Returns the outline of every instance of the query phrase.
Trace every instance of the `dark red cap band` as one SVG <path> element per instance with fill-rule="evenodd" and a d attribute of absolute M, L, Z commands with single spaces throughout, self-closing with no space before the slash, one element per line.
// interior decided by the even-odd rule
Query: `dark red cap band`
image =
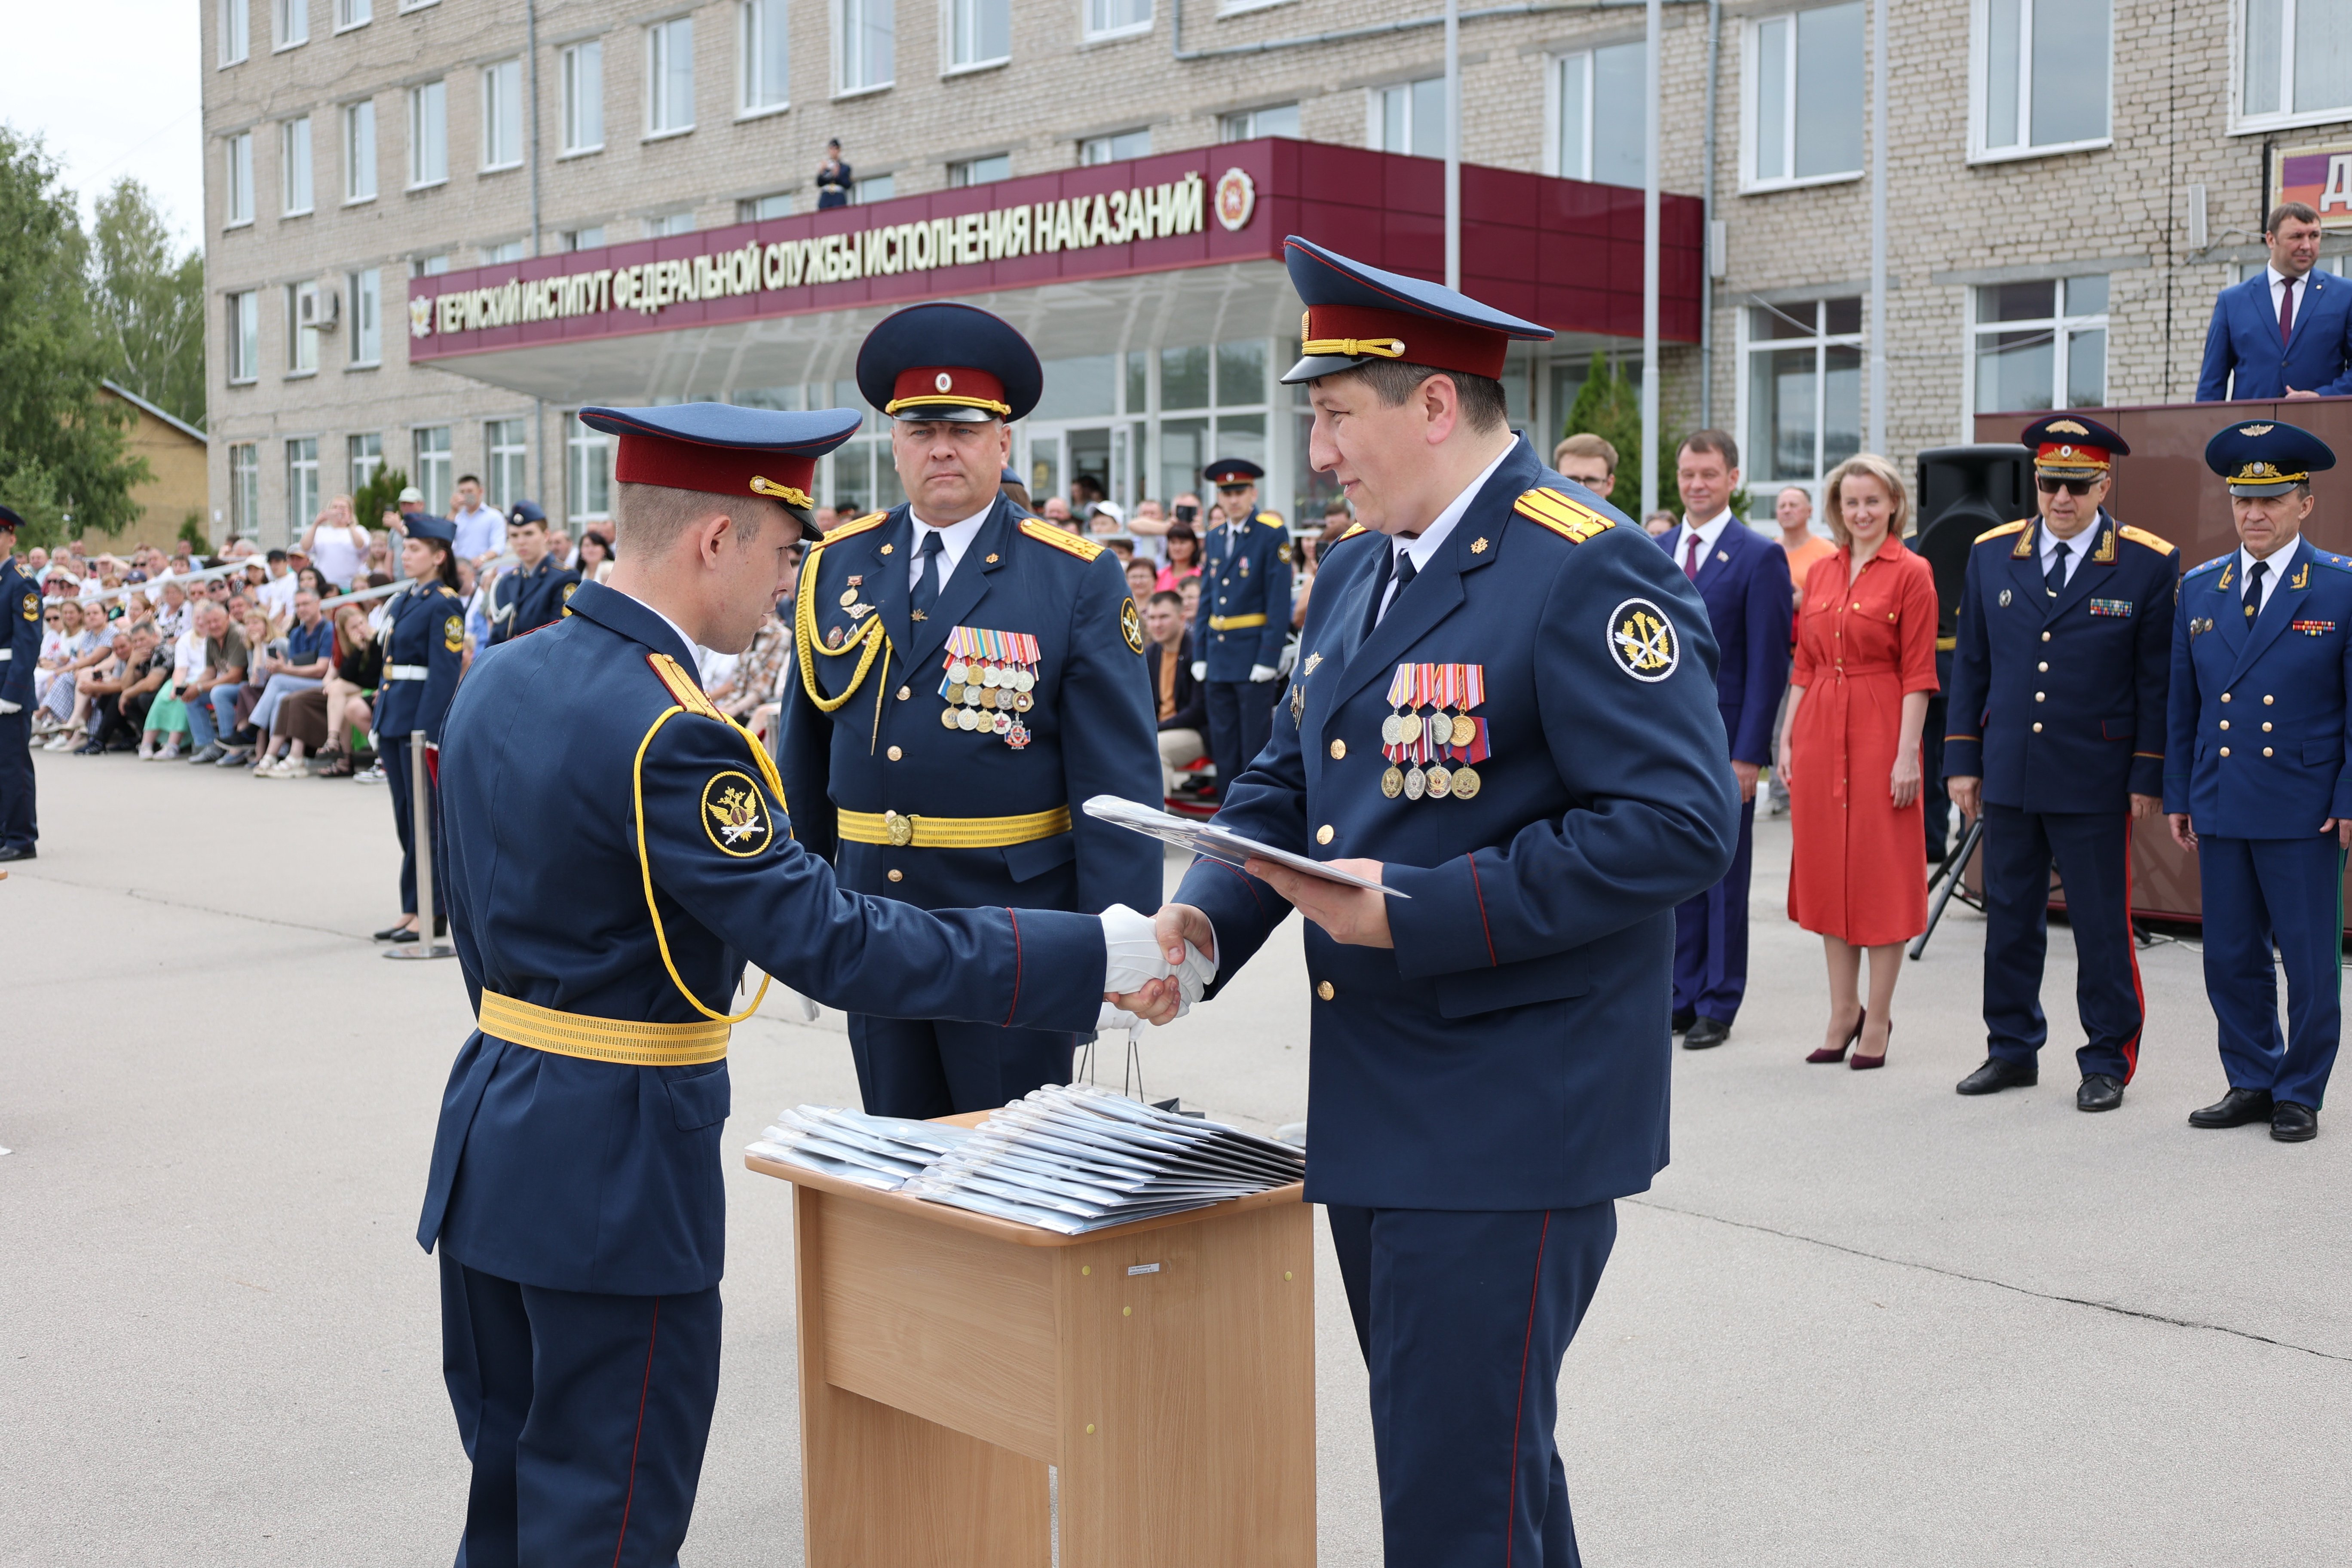
<path fill-rule="evenodd" d="M 812 508 L 810 491 L 816 468 L 815 458 L 706 445 L 625 431 L 618 435 L 614 473 L 616 480 L 723 495 L 765 495 L 806 510 Z"/>
<path fill-rule="evenodd" d="M 1005 417 L 1012 410 L 1000 377 L 974 367 L 932 366 L 908 368 L 898 373 L 894 381 L 892 396 L 884 412 L 894 415 L 906 406 L 949 405 L 982 408 Z"/>
<path fill-rule="evenodd" d="M 1304 354 L 1386 358 L 1495 379 L 1501 377 L 1510 339 L 1502 332 L 1413 313 L 1352 305 L 1313 305 L 1307 309 L 1302 332 Z"/>

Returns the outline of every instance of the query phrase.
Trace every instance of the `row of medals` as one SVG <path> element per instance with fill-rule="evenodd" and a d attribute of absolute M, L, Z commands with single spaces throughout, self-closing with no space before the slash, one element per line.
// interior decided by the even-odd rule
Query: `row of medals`
<path fill-rule="evenodd" d="M 987 727 L 1003 734 L 1012 727 L 1011 713 L 1030 711 L 1034 705 L 1034 673 L 1018 667 L 1003 668 L 991 664 L 959 659 L 947 667 L 948 683 L 941 694 L 949 705 L 941 711 L 942 727 L 970 731 Z M 982 716 L 984 710 L 999 710 L 997 720 Z"/>
<path fill-rule="evenodd" d="M 1381 775 L 1381 786 L 1385 796 L 1394 798 L 1401 795 L 1409 799 L 1474 798 L 1484 785 L 1480 773 L 1466 763 L 1450 768 L 1438 762 L 1424 770 L 1418 763 L 1406 769 L 1391 763 Z M 1476 737 L 1476 724 L 1465 714 L 1448 715 L 1441 709 L 1425 721 L 1418 711 L 1392 712 L 1383 720 L 1381 731 L 1383 746 L 1412 746 L 1421 740 L 1425 730 L 1435 745 L 1468 746 Z"/>

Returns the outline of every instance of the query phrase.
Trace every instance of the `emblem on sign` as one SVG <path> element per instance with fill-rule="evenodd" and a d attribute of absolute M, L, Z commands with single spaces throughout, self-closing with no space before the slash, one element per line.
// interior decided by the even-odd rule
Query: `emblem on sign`
<path fill-rule="evenodd" d="M 706 835 L 718 849 L 733 858 L 749 858 L 763 851 L 772 840 L 772 825 L 758 785 L 744 773 L 730 770 L 715 773 L 706 784 L 700 802 Z"/>
<path fill-rule="evenodd" d="M 1678 634 L 1658 606 L 1647 599 L 1634 598 L 1622 602 L 1611 615 L 1608 640 L 1610 651 L 1621 668 L 1638 680 L 1650 684 L 1665 679 L 1678 667 L 1680 651 Z"/>
<path fill-rule="evenodd" d="M 433 331 L 432 317 L 435 302 L 432 298 L 415 298 L 409 300 L 412 336 L 418 339 L 429 337 Z"/>
<path fill-rule="evenodd" d="M 1239 231 L 1248 224 L 1254 213 L 1255 198 L 1255 184 L 1251 175 L 1236 166 L 1228 170 L 1220 177 L 1214 188 L 1214 208 L 1220 226 L 1229 232 Z"/>

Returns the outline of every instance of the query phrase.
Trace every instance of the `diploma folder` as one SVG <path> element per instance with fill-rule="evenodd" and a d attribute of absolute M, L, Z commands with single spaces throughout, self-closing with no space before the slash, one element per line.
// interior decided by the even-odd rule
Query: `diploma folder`
<path fill-rule="evenodd" d="M 1377 891 L 1394 899 L 1410 899 L 1410 895 L 1327 864 L 1242 836 L 1211 823 L 1190 819 L 1106 794 L 1087 799 L 1082 808 L 1087 815 L 1154 837 L 1239 868 L 1252 857 L 1270 861 L 1304 874 L 1349 887 Z"/>

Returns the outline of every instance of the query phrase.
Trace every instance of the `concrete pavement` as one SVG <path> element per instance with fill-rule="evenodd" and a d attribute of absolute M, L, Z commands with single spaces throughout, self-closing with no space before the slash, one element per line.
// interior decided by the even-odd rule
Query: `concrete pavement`
<path fill-rule="evenodd" d="M 2056 1023 L 2040 1088 L 1965 1101 L 1950 1085 L 1981 1058 L 1977 918 L 1958 909 L 1898 991 L 1890 1067 L 1872 1075 L 1801 1065 L 1824 1023 L 1820 946 L 1781 914 L 1786 823 L 1759 825 L 1754 990 L 1727 1047 L 1677 1056 L 1674 1163 L 1651 1193 L 1622 1205 L 1617 1254 L 1565 1371 L 1560 1433 L 1586 1560 L 1596 1564 L 2179 1564 L 2337 1563 L 2352 1520 L 2352 1265 L 2345 1247 L 2352 1128 L 2325 1112 L 2317 1142 L 2276 1146 L 2259 1130 L 2195 1133 L 2182 1119 L 2222 1088 L 2193 945 L 2143 953 L 2150 1020 L 2140 1073 L 2117 1113 L 2074 1111 L 2071 939 L 2056 931 L 2045 998 Z M 336 782 L 264 783 L 213 769 L 42 755 L 43 858 L 0 882 L 0 1563 L 431 1564 L 452 1554 L 466 1474 L 439 1379 L 436 1269 L 411 1239 L 439 1090 L 470 1017 L 456 965 L 385 963 L 365 936 L 390 917 L 395 857 L 383 789 Z M 800 1563 L 789 1218 L 781 1184 L 731 1166 L 727 1362 L 688 1563 Z M 1145 1087 L 1263 1130 L 1305 1114 L 1307 997 L 1294 928 L 1217 1004 L 1144 1041 Z M 1327 1249 L 1318 1280 L 1319 1525 L 1325 1564 L 1379 1561 L 1364 1376 Z M 736 1037 L 731 1151 L 788 1102 L 855 1103 L 838 1014 L 810 1026 L 775 996 Z M 1119 1081 L 1116 1041 L 1096 1077 Z"/>

